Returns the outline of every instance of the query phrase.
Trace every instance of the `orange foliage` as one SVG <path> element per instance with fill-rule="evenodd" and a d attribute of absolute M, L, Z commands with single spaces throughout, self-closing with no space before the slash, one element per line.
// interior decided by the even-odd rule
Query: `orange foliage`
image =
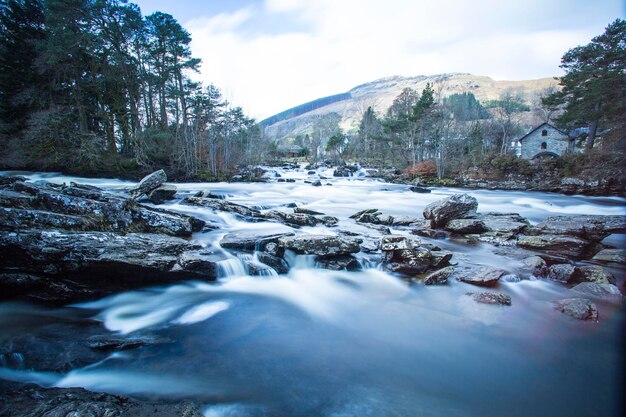
<path fill-rule="evenodd" d="M 406 168 L 404 172 L 412 177 L 431 177 L 437 175 L 437 168 L 435 162 L 431 160 L 425 160 L 414 165 Z"/>

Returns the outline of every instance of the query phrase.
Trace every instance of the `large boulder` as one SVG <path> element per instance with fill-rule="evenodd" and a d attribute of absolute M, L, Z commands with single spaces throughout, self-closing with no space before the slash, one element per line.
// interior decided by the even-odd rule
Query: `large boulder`
<path fill-rule="evenodd" d="M 464 235 L 467 234 L 474 234 L 481 233 L 486 230 L 485 224 L 481 220 L 477 219 L 454 219 L 449 221 L 448 221 L 445 227 L 446 230 L 452 233 Z"/>
<path fill-rule="evenodd" d="M 580 298 L 567 298 L 569 299 L 564 299 L 554 302 L 556 309 L 569 316 L 581 320 L 589 320 L 598 321 L 598 313 L 596 305 L 592 302 L 586 299 Z"/>
<path fill-rule="evenodd" d="M 583 295 L 590 296 L 607 299 L 621 299 L 622 295 L 618 287 L 612 284 L 605 283 L 583 282 L 573 287 L 572 290 Z"/>
<path fill-rule="evenodd" d="M 575 272 L 573 276 L 573 280 L 577 282 L 591 282 L 601 284 L 615 284 L 615 277 L 606 269 L 600 266 L 594 265 L 587 266 L 581 266 L 577 267 Z"/>
<path fill-rule="evenodd" d="M 431 228 L 439 228 L 445 226 L 450 220 L 470 217 L 476 214 L 478 203 L 475 198 L 467 194 L 457 194 L 452 196 L 439 200 L 428 205 L 424 208 L 423 214 L 424 218 L 431 221 Z"/>
<path fill-rule="evenodd" d="M 421 274 L 428 270 L 431 266 L 432 256 L 431 251 L 420 246 L 419 240 L 399 235 L 383 236 L 380 246 L 383 253 L 383 266 L 387 271 L 409 275 L 414 275 Z"/>
<path fill-rule="evenodd" d="M 530 271 L 533 276 L 538 277 L 545 277 L 548 273 L 548 267 L 546 261 L 542 258 L 538 256 L 531 256 L 522 260 L 522 265 Z"/>
<path fill-rule="evenodd" d="M 135 200 L 145 194 L 147 195 L 152 191 L 160 186 L 167 181 L 167 177 L 165 171 L 161 169 L 152 173 L 145 177 L 135 186 L 130 188 L 129 191 L 130 194 Z"/>
<path fill-rule="evenodd" d="M 568 264 L 558 264 L 554 265 L 551 265 L 548 270 L 547 278 L 551 280 L 565 283 L 569 283 L 573 278 L 576 272 L 576 267 L 572 265 Z"/>
<path fill-rule="evenodd" d="M 313 254 L 321 256 L 338 255 L 346 255 L 359 252 L 361 240 L 359 239 L 337 236 L 301 234 L 293 237 L 281 237 L 278 242 L 279 246 L 287 250 L 291 250 L 297 254 Z"/>
<path fill-rule="evenodd" d="M 177 191 L 177 186 L 170 184 L 163 184 L 148 193 L 148 197 L 151 202 L 158 205 L 164 203 L 165 201 L 174 199 L 174 197 Z"/>
<path fill-rule="evenodd" d="M 525 230 L 529 225 L 528 220 L 516 213 L 496 213 L 491 212 L 487 213 L 482 213 L 476 216 L 485 226 L 485 231 L 495 233 L 499 236 L 505 236 L 510 238 Z"/>

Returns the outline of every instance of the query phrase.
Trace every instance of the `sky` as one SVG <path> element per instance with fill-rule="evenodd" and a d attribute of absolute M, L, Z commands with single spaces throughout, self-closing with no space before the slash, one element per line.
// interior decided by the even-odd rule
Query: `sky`
<path fill-rule="evenodd" d="M 139 5 L 144 16 L 158 10 L 173 15 L 192 36 L 191 48 L 194 56 L 202 59 L 201 73 L 196 78 L 220 88 L 225 98 L 259 120 L 294 106 L 325 96 L 345 92 L 359 84 L 394 75 L 411 76 L 458 72 L 489 76 L 497 80 L 521 80 L 562 75 L 559 58 L 570 48 L 587 43 L 611 22 L 626 15 L 626 0 L 297 0 L 130 0 Z"/>

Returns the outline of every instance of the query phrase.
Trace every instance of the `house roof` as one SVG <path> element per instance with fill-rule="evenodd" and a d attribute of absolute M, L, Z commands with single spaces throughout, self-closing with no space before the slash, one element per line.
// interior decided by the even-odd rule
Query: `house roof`
<path fill-rule="evenodd" d="M 544 122 L 533 129 L 528 133 L 518 140 L 520 142 L 522 141 L 529 136 L 539 129 L 546 125 L 557 131 L 563 135 L 567 137 L 569 137 L 569 135 L 561 130 L 550 124 L 546 122 Z"/>

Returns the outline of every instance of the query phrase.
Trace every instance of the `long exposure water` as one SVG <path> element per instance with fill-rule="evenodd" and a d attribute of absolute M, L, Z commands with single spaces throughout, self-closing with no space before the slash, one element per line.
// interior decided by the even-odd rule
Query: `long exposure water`
<path fill-rule="evenodd" d="M 467 293 L 478 288 L 455 280 L 446 286 L 412 285 L 367 263 L 361 272 L 319 270 L 306 256 L 291 260 L 292 270 L 286 275 L 249 276 L 238 254 L 231 253 L 221 268 L 223 277 L 216 283 L 191 282 L 128 292 L 65 308 L 70 312 L 100 320 L 109 330 L 123 334 L 153 334 L 172 341 L 113 354 L 104 361 L 63 374 L 0 368 L 0 378 L 33 381 L 46 386 L 73 387 L 152 398 L 180 399 L 191 398 L 206 405 L 205 416 L 581 416 L 621 416 L 623 381 L 623 332 L 625 317 L 622 302 L 597 300 L 600 322 L 580 322 L 555 310 L 552 302 L 575 294 L 562 284 L 525 277 L 501 282 L 497 289 L 513 297 L 511 307 L 477 304 Z M 464 190 L 437 188 L 430 194 L 415 194 L 406 187 L 363 177 L 322 180 L 322 187 L 313 187 L 302 180 L 333 176 L 331 171 L 320 170 L 312 177 L 305 170 L 274 170 L 284 178 L 295 178 L 295 183 L 178 183 L 179 196 L 189 196 L 201 190 L 224 195 L 229 201 L 260 208 L 286 210 L 288 202 L 340 218 L 338 227 L 302 227 L 299 232 L 334 234 L 340 229 L 380 236 L 355 222 L 348 217 L 361 209 L 376 208 L 388 214 L 420 217 L 425 204 Z M 548 193 L 473 190 L 481 212 L 517 212 L 533 222 L 558 214 L 625 214 L 626 199 L 615 197 L 566 196 Z M 248 223 L 226 214 L 173 201 L 163 207 L 197 216 L 222 226 L 217 230 L 192 236 L 199 243 L 219 249 L 219 241 L 226 232 L 292 230 L 287 226 L 269 222 Z M 487 244 L 466 245 L 452 240 L 431 241 L 454 253 L 454 263 L 498 266 L 515 274 L 520 262 Z M 108 179 L 91 179 L 28 173 L 32 181 L 89 183 L 110 190 L 121 190 L 133 183 Z M 31 330 L 33 315 L 47 316 L 47 310 L 33 307 L 23 324 L 18 313 L 0 321 L 0 335 Z M 606 242 L 624 247 L 623 236 L 610 236 Z M 10 314 L 11 305 L 0 306 L 2 314 Z"/>

